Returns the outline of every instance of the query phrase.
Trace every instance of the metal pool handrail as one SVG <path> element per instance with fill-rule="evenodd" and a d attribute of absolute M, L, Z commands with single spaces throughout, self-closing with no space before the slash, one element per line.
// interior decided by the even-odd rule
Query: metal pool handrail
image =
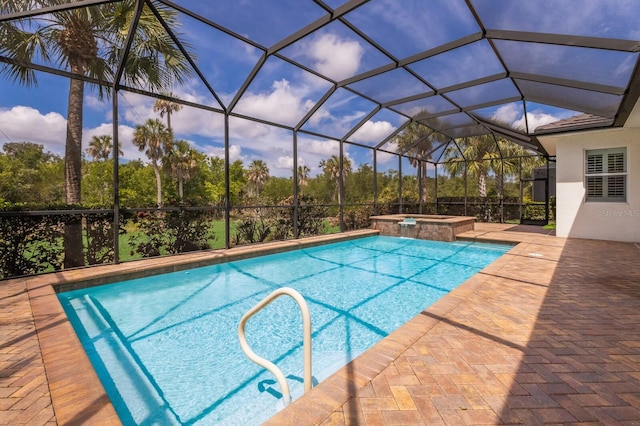
<path fill-rule="evenodd" d="M 247 321 L 258 312 L 277 298 L 284 295 L 292 297 L 297 303 L 301 311 L 303 320 L 303 342 L 304 372 L 304 392 L 309 391 L 312 387 L 312 367 L 311 344 L 311 322 L 310 313 L 306 302 L 300 293 L 294 289 L 287 287 L 283 287 L 274 291 L 243 315 L 238 326 L 238 336 L 242 350 L 250 360 L 270 371 L 276 378 L 281 388 L 285 406 L 291 403 L 291 398 L 289 388 L 285 377 L 280 369 L 273 363 L 255 354 L 249 346 L 246 339 L 245 332 L 245 326 Z"/>

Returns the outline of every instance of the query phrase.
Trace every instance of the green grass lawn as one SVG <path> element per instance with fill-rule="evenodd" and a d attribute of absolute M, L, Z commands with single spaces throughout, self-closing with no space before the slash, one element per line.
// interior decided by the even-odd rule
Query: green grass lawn
<path fill-rule="evenodd" d="M 129 244 L 132 239 L 138 237 L 141 233 L 135 226 L 130 225 L 125 228 L 127 232 L 120 236 L 118 244 L 119 248 L 119 255 L 120 261 L 129 261 L 143 258 L 140 254 L 133 252 Z M 214 220 L 209 224 L 211 224 L 210 234 L 213 238 L 207 239 L 211 249 L 218 249 L 225 248 L 225 224 L 224 220 Z M 231 235 L 233 235 L 235 228 L 235 224 L 232 220 L 230 224 L 231 230 Z"/>

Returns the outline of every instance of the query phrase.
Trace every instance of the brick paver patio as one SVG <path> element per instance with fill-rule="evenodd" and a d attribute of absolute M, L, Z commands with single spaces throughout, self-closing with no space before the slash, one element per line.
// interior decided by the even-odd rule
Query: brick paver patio
<path fill-rule="evenodd" d="M 640 248 L 638 244 L 558 238 L 540 233 L 540 228 L 476 223 L 476 230 L 465 233 L 463 237 L 520 243 L 509 252 L 268 421 L 270 425 L 289 425 L 532 424 L 640 424 Z M 107 276 L 117 270 L 135 270 L 135 263 L 44 276 L 0 282 L 0 424 L 119 424 L 117 417 L 62 312 L 51 286 L 89 276 Z M 177 260 L 157 260 L 165 266 Z"/>

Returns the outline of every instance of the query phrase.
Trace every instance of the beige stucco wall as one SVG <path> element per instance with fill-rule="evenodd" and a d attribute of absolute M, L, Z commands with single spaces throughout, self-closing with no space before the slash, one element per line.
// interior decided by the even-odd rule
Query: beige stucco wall
<path fill-rule="evenodd" d="M 554 138 L 557 162 L 557 193 L 556 232 L 558 236 L 634 242 L 640 242 L 640 128 L 621 128 L 577 133 Z M 623 203 L 585 202 L 584 171 L 584 160 L 585 150 L 610 148 L 627 147 L 627 201 Z"/>

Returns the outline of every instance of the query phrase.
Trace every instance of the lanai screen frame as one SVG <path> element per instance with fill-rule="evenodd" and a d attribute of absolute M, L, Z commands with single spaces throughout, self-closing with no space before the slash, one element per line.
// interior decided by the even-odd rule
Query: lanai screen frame
<path fill-rule="evenodd" d="M 505 127 L 475 115 L 473 111 L 507 102 L 520 102 L 524 111 L 524 119 L 526 124 L 528 101 L 545 101 L 544 96 L 528 96 L 514 83 L 519 94 L 512 98 L 476 103 L 470 106 L 460 106 L 449 95 L 467 89 L 505 80 L 527 82 L 534 85 L 582 90 L 619 97 L 620 101 L 614 114 L 581 126 L 565 127 L 544 131 L 539 134 L 557 133 L 592 128 L 609 128 L 623 126 L 640 95 L 640 72 L 637 57 L 627 85 L 622 88 L 599 83 L 572 80 L 510 69 L 495 43 L 526 43 L 616 51 L 636 54 L 640 49 L 640 41 L 569 34 L 553 34 L 518 30 L 489 28 L 483 21 L 480 9 L 487 6 L 480 0 L 467 0 L 463 2 L 479 26 L 476 32 L 403 58 L 397 57 L 350 21 L 349 13 L 368 4 L 369 0 L 351 0 L 333 9 L 321 0 L 309 0 L 309 5 L 313 4 L 326 12 L 323 16 L 269 46 L 265 46 L 175 2 L 164 0 L 137 0 L 136 22 L 144 4 L 153 11 L 214 98 L 218 100 L 220 108 L 190 102 L 119 84 L 131 40 L 133 29 L 130 34 L 113 82 L 98 81 L 63 70 L 33 63 L 19 63 L 27 68 L 108 87 L 112 90 L 112 101 L 114 152 L 118 152 L 118 92 L 129 92 L 174 102 L 224 115 L 225 125 L 224 139 L 225 161 L 225 247 L 230 247 L 230 213 L 232 209 L 229 194 L 229 117 L 235 117 L 286 129 L 292 132 L 293 162 L 293 184 L 294 215 L 298 212 L 297 163 L 297 134 L 306 134 L 339 141 L 340 147 L 340 160 L 342 164 L 345 143 L 373 150 L 374 180 L 377 175 L 377 153 L 384 151 L 398 156 L 399 163 L 410 147 L 401 152 L 386 151 L 384 145 L 400 134 L 410 124 L 452 113 L 464 113 L 484 132 L 509 140 L 528 149 L 533 149 L 546 159 L 550 157 L 540 142 L 534 128 L 523 132 Z M 170 28 L 159 16 L 154 5 L 170 7 L 262 51 L 262 55 L 230 103 L 226 106 Z M 275 57 L 330 83 L 331 87 L 297 124 L 290 126 L 234 112 L 236 106 L 261 68 L 270 57 Z M 338 22 L 348 27 L 378 52 L 388 57 L 389 64 L 337 81 L 284 55 L 282 51 L 287 47 L 334 22 Z M 443 87 L 435 87 L 412 67 L 423 61 L 473 44 L 480 41 L 486 42 L 504 68 L 503 72 Z M 339 139 L 303 129 L 304 125 L 332 94 L 339 89 L 344 89 L 375 104 L 375 108 Z M 379 100 L 356 90 L 351 86 L 394 70 L 406 71 L 428 88 L 428 92 L 385 101 Z M 388 109 L 406 117 L 406 121 L 378 144 L 372 147 L 348 139 L 382 109 Z M 111 3 L 119 0 L 82 0 L 69 3 L 62 2 L 52 6 L 0 15 L 0 23 L 27 18 L 68 9 Z M 451 110 L 424 116 L 415 116 L 401 112 L 397 108 L 400 104 L 436 97 L 443 97 L 455 107 Z M 114 158 L 114 224 L 119 224 L 118 156 Z M 450 129 L 432 130 L 455 144 L 454 136 L 463 127 L 455 127 Z M 0 62 L 16 65 L 15 59 L 0 55 Z M 343 230 L 344 197 L 340 207 L 340 220 Z M 439 166 L 440 162 L 425 158 L 415 159 Z M 562 105 L 563 101 L 553 100 L 554 106 L 574 106 L 572 102 Z M 119 261 L 118 247 L 115 243 L 115 262 Z M 378 190 L 374 189 L 374 209 Z M 340 192 L 345 191 L 340 180 Z M 403 200 L 399 197 L 400 209 Z"/>

